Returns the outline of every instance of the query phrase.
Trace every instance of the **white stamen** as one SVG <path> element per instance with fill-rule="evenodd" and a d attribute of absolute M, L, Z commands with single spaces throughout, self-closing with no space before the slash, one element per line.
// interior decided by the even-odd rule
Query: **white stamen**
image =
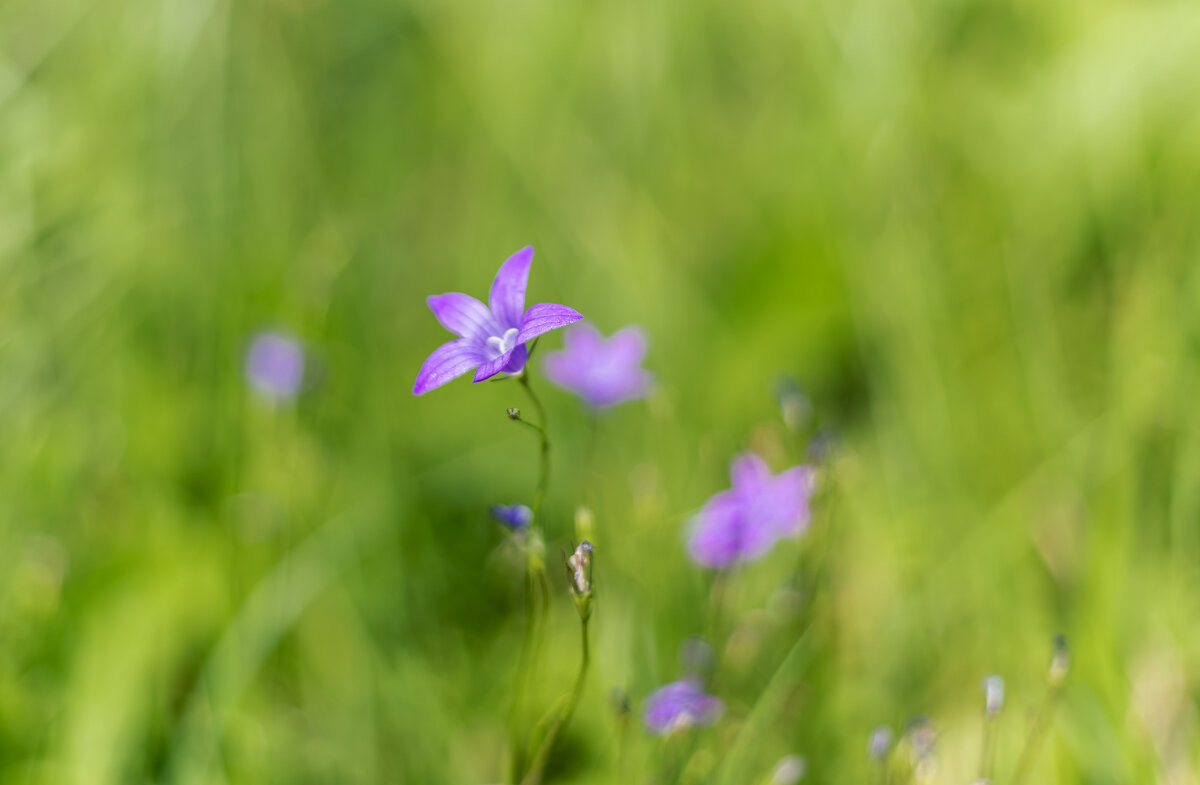
<path fill-rule="evenodd" d="M 514 347 L 519 330 L 516 328 L 510 328 L 500 337 L 491 336 L 487 338 L 486 343 L 493 359 L 506 353 Z"/>

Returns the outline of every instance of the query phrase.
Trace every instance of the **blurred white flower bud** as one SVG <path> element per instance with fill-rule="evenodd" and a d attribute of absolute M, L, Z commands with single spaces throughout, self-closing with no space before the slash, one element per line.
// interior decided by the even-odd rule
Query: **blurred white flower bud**
<path fill-rule="evenodd" d="M 779 761 L 774 770 L 770 781 L 771 785 L 796 785 L 804 776 L 807 770 L 807 761 L 803 756 L 794 754 L 786 756 Z"/>
<path fill-rule="evenodd" d="M 1001 711 L 1004 701 L 1004 692 L 1005 688 L 1004 681 L 999 675 L 991 675 L 984 679 L 983 683 L 983 687 L 985 695 L 985 712 L 990 717 L 994 717 Z"/>

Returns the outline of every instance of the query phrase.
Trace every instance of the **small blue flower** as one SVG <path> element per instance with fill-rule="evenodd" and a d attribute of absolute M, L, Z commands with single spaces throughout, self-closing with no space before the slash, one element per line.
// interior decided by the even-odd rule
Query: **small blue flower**
<path fill-rule="evenodd" d="M 297 340 L 280 332 L 264 331 L 254 336 L 247 350 L 245 360 L 245 372 L 250 385 L 262 395 L 277 400 L 293 398 L 300 390 L 304 378 L 305 359 L 303 349 Z"/>
<path fill-rule="evenodd" d="M 427 297 L 427 303 L 437 319 L 445 328 L 460 337 L 439 347 L 424 362 L 414 383 L 413 394 L 421 395 L 475 369 L 474 382 L 484 381 L 502 372 L 516 374 L 523 370 L 528 354 L 526 342 L 547 332 L 577 321 L 583 317 L 575 310 L 563 305 L 540 303 L 525 309 L 525 293 L 534 248 L 526 247 L 505 261 L 495 276 L 490 292 L 488 306 L 467 294 L 451 293 Z"/>
<path fill-rule="evenodd" d="M 644 719 L 647 728 L 655 734 L 664 735 L 674 730 L 697 725 L 712 725 L 718 721 L 724 710 L 724 704 L 720 699 L 704 693 L 699 683 L 690 678 L 665 685 L 647 697 L 647 707 Z"/>
<path fill-rule="evenodd" d="M 515 505 L 494 505 L 490 507 L 490 514 L 498 522 L 516 531 L 523 530 L 529 526 L 533 517 L 532 510 L 526 505 L 517 504 Z"/>

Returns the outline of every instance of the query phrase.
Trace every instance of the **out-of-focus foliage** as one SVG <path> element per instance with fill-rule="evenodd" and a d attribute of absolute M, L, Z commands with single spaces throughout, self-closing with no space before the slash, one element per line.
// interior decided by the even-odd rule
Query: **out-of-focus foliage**
<path fill-rule="evenodd" d="M 937 782 L 964 783 L 976 776 L 985 674 L 1005 677 L 1008 703 L 997 724 L 998 775 L 1008 776 L 1044 691 L 1051 635 L 1068 635 L 1074 659 L 1061 706 L 1029 782 L 1196 783 L 1200 560 L 1200 12 L 1190 2 L 558 0 L 4 0 L 0 15 L 0 783 L 484 783 L 503 777 L 508 707 L 521 629 L 520 573 L 487 506 L 530 502 L 537 443 L 503 413 L 525 403 L 517 384 L 458 382 L 416 399 L 409 392 L 420 361 L 447 337 L 423 304 L 426 294 L 460 290 L 482 297 L 500 261 L 526 243 L 536 246 L 529 300 L 570 303 L 607 333 L 630 322 L 645 326 L 657 392 L 591 422 L 579 404 L 532 373 L 549 410 L 554 451 L 547 527 L 556 601 L 532 702 L 548 706 L 574 678 L 577 624 L 557 562 L 577 503 L 595 510 L 595 653 L 584 702 L 548 774 L 556 782 L 650 781 L 681 765 L 684 781 L 764 782 L 784 755 L 804 754 L 810 782 L 864 782 L 870 729 L 926 712 L 940 731 Z M 778 470 L 798 462 L 815 427 L 838 434 L 809 535 L 732 574 L 724 593 L 722 723 L 664 741 L 646 736 L 639 719 L 646 694 L 681 675 L 676 651 L 691 635 L 713 635 L 711 577 L 686 561 L 686 519 L 722 487 L 731 455 L 755 448 Z M 243 379 L 243 351 L 259 329 L 296 334 L 308 351 L 307 385 L 294 403 L 263 401 Z M 772 392 L 782 373 L 802 381 L 816 418 L 796 433 L 785 428 Z M 626 690 L 634 711 L 623 723 L 611 709 L 610 688 Z"/>

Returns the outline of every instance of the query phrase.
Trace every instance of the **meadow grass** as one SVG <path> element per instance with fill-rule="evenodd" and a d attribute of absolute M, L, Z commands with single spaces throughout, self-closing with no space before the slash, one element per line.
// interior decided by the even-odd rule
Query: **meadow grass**
<path fill-rule="evenodd" d="M 0 783 L 492 783 L 506 777 L 506 721 L 522 634 L 521 562 L 487 512 L 491 504 L 529 503 L 538 475 L 538 441 L 505 417 L 506 407 L 527 405 L 517 383 L 455 383 L 418 398 L 409 392 L 422 359 L 447 337 L 425 306 L 425 295 L 459 290 L 482 298 L 499 262 L 525 244 L 536 246 L 529 302 L 567 302 L 607 333 L 632 322 L 645 328 L 656 391 L 597 420 L 531 368 L 554 440 L 544 519 L 552 597 L 540 667 L 526 689 L 530 716 L 568 692 L 578 668 L 579 623 L 560 563 L 579 504 L 595 512 L 591 665 L 580 703 L 546 767 L 547 782 L 767 782 L 781 757 L 803 754 L 809 783 L 871 782 L 870 731 L 926 714 L 939 734 L 935 783 L 972 782 L 979 764 L 985 675 L 1005 678 L 1006 706 L 994 724 L 995 782 L 1010 782 L 1044 696 L 1054 634 L 1071 641 L 1071 670 L 1023 783 L 1196 783 L 1200 511 L 1200 109 L 1200 13 L 1189 3 L 867 0 L 743 3 L 708 0 L 414 0 L 8 0 L 0 3 L 0 435 Z M 808 534 L 731 573 L 719 593 L 683 547 L 688 519 L 727 482 L 729 458 L 752 448 L 779 470 L 802 461 L 816 431 L 837 433 Z M 654 738 L 641 725 L 645 696 L 681 675 L 679 647 L 693 635 L 716 637 L 725 714 L 717 725 Z M 305 343 L 308 383 L 294 402 L 268 402 L 248 388 L 241 367 L 248 340 L 262 328 L 283 328 Z M 785 426 L 773 391 L 784 374 L 804 385 L 813 417 L 796 431 Z M 612 689 L 627 697 L 630 714 L 614 711 Z"/>

